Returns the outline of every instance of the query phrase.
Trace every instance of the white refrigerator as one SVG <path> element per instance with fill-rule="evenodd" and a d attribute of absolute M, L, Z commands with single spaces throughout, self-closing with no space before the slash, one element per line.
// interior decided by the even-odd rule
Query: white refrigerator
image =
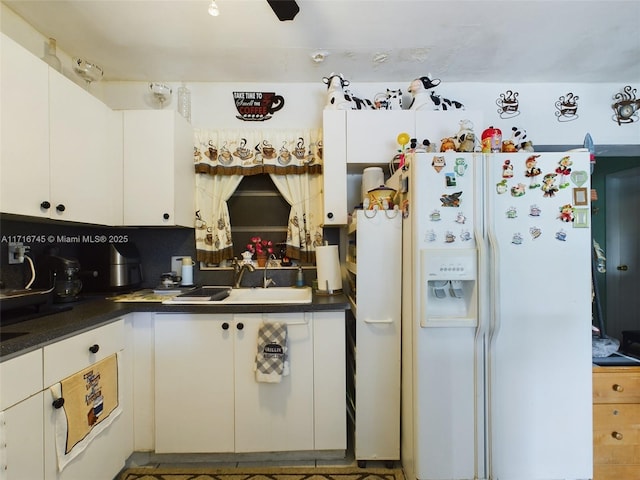
<path fill-rule="evenodd" d="M 464 154 L 454 152 L 417 154 L 409 158 L 407 168 L 396 173 L 388 183 L 400 191 L 403 216 L 402 401 L 402 463 L 408 479 L 433 480 L 487 479 L 496 480 L 578 480 L 592 477 L 591 298 L 591 261 L 589 152 L 573 151 L 562 153 Z"/>

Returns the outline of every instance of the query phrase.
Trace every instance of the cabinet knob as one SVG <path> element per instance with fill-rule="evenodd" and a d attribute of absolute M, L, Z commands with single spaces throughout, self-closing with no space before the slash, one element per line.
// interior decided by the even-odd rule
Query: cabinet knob
<path fill-rule="evenodd" d="M 243 330 L 244 326 L 245 325 L 241 322 L 240 321 L 237 325 L 237 329 L 239 330 Z"/>
<path fill-rule="evenodd" d="M 89 346 L 89 351 L 94 354 L 98 352 L 100 347 L 99 346 L 98 344 L 95 344 L 90 347 Z"/>
<path fill-rule="evenodd" d="M 228 322 L 224 322 L 222 325 L 222 329 L 226 331 L 227 330 L 229 329 L 229 325 Z"/>
<path fill-rule="evenodd" d="M 58 409 L 62 408 L 65 402 L 64 398 L 62 397 L 57 399 L 56 399 L 52 402 L 52 406 L 56 409 Z"/>
<path fill-rule="evenodd" d="M 163 219 L 168 220 L 170 217 L 171 216 L 167 213 L 164 213 L 163 215 Z"/>
<path fill-rule="evenodd" d="M 614 431 L 611 435 L 614 439 L 618 440 L 622 440 L 623 438 L 623 434 L 619 432 Z"/>
<path fill-rule="evenodd" d="M 64 212 L 66 208 L 64 204 L 59 204 L 56 206 L 56 210 L 59 212 Z"/>
<path fill-rule="evenodd" d="M 332 219 L 334 215 L 332 212 L 328 212 L 327 214 L 327 218 Z"/>
<path fill-rule="evenodd" d="M 623 392 L 624 390 L 623 386 L 618 384 L 614 384 L 612 387 L 613 390 L 617 392 Z"/>
<path fill-rule="evenodd" d="M 51 206 L 50 202 L 46 201 L 42 201 L 44 202 L 41 202 L 40 207 L 45 210 L 50 208 Z"/>

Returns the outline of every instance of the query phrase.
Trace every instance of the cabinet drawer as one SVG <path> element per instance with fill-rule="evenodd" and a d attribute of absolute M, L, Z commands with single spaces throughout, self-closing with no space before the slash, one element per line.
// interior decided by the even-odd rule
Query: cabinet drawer
<path fill-rule="evenodd" d="M 43 385 L 42 380 L 42 350 L 40 349 L 0 363 L 0 412 L 5 409 L 42 390 Z"/>
<path fill-rule="evenodd" d="M 112 323 L 44 347 L 44 386 L 48 387 L 57 382 L 124 348 L 124 321 L 121 319 Z M 90 348 L 97 345 L 97 352 L 93 353 Z"/>
<path fill-rule="evenodd" d="M 640 372 L 635 371 L 627 373 L 598 373 L 593 375 L 593 403 L 640 403 Z"/>
<path fill-rule="evenodd" d="M 594 471 L 593 480 L 612 480 L 631 479 L 640 478 L 640 465 L 594 465 Z"/>

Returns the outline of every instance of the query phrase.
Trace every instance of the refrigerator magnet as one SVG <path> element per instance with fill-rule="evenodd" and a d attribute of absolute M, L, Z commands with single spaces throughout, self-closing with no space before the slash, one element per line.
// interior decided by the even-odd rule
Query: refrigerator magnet
<path fill-rule="evenodd" d="M 516 197 L 520 197 L 525 195 L 526 191 L 526 187 L 523 183 L 519 183 L 516 185 L 511 187 L 511 196 Z"/>
<path fill-rule="evenodd" d="M 466 241 L 470 241 L 472 237 L 471 238 L 471 233 L 467 230 L 462 230 L 460 236 L 461 241 L 466 242 Z"/>
<path fill-rule="evenodd" d="M 466 218 L 463 212 L 458 212 L 455 219 L 455 222 L 461 224 L 465 224 L 466 220 Z"/>
<path fill-rule="evenodd" d="M 523 239 L 522 235 L 518 232 L 519 233 L 515 233 L 512 238 L 511 243 L 515 245 L 520 245 L 523 243 Z"/>
<path fill-rule="evenodd" d="M 504 179 L 502 180 L 496 184 L 496 190 L 498 194 L 504 194 L 508 189 L 507 180 Z"/>
<path fill-rule="evenodd" d="M 555 238 L 560 241 L 566 241 L 567 236 L 566 232 L 562 229 L 555 233 Z"/>
<path fill-rule="evenodd" d="M 529 216 L 536 217 L 540 216 L 541 214 L 541 209 L 535 204 L 534 204 L 530 206 L 529 215 Z"/>
<path fill-rule="evenodd" d="M 559 164 L 555 171 L 560 177 L 559 180 L 560 183 L 559 188 L 563 189 L 569 186 L 569 181 L 568 183 L 567 178 L 571 173 L 571 168 L 572 162 L 569 156 L 565 156 L 560 159 Z"/>
<path fill-rule="evenodd" d="M 585 171 L 575 171 L 571 173 L 570 178 L 573 183 L 578 187 L 580 187 L 586 183 L 588 179 L 588 173 Z"/>
<path fill-rule="evenodd" d="M 530 183 L 529 188 L 532 189 L 540 187 L 540 183 L 537 178 L 541 173 L 541 169 L 537 167 L 537 159 L 541 155 L 532 155 L 526 159 L 525 164 L 526 168 L 525 172 L 525 176 L 530 179 Z"/>
<path fill-rule="evenodd" d="M 589 210 L 588 208 L 574 208 L 574 215 L 573 228 L 588 228 Z"/>
<path fill-rule="evenodd" d="M 506 161 L 505 159 L 502 169 L 502 177 L 505 178 L 512 178 L 514 173 L 513 172 L 513 166 L 511 162 L 511 160 L 507 159 Z"/>
<path fill-rule="evenodd" d="M 445 157 L 443 156 L 434 156 L 432 162 L 432 167 L 439 173 L 446 165 Z"/>
<path fill-rule="evenodd" d="M 463 176 L 468 166 L 464 158 L 456 158 L 454 168 L 455 173 L 460 176 Z"/>
<path fill-rule="evenodd" d="M 584 206 L 588 205 L 587 188 L 583 187 L 579 187 L 577 188 L 573 188 L 573 203 L 578 206 Z"/>
<path fill-rule="evenodd" d="M 437 210 L 433 210 L 429 216 L 431 222 L 432 221 L 440 221 L 441 219 L 441 215 L 440 211 L 436 209 Z"/>
<path fill-rule="evenodd" d="M 542 230 L 538 227 L 534 226 L 529 229 L 532 239 L 534 239 L 534 240 L 538 238 L 542 235 Z"/>
<path fill-rule="evenodd" d="M 554 197 L 556 193 L 560 190 L 556 184 L 556 180 L 557 174 L 555 173 L 549 173 L 544 175 L 543 180 L 542 189 L 544 193 L 543 196 L 546 197 Z"/>
<path fill-rule="evenodd" d="M 447 172 L 449 173 L 445 173 L 445 177 L 446 187 L 448 188 L 452 188 L 457 186 L 456 174 L 453 172 Z"/>
<path fill-rule="evenodd" d="M 450 194 L 443 194 L 440 198 L 443 207 L 458 207 L 460 206 L 462 191 Z"/>
<path fill-rule="evenodd" d="M 427 242 L 435 242 L 437 238 L 437 236 L 434 230 L 429 230 L 426 234 L 426 238 Z"/>
<path fill-rule="evenodd" d="M 566 204 L 564 205 L 563 205 L 559 208 L 560 212 L 558 216 L 559 219 L 564 222 L 569 223 L 574 221 L 574 207 L 570 204 Z"/>
<path fill-rule="evenodd" d="M 506 212 L 506 217 L 509 219 L 513 219 L 517 218 L 517 209 L 514 207 L 512 206 L 508 208 Z"/>
<path fill-rule="evenodd" d="M 445 237 L 445 242 L 447 243 L 451 243 L 455 242 L 456 237 L 455 236 L 451 231 L 447 231 Z"/>

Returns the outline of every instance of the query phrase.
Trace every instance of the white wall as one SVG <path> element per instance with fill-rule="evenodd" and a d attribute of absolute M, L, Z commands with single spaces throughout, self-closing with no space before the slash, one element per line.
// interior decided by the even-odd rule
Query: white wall
<path fill-rule="evenodd" d="M 610 83 L 588 84 L 536 84 L 523 82 L 514 84 L 448 83 L 443 78 L 443 82 L 435 91 L 444 97 L 461 101 L 469 109 L 483 112 L 486 125 L 476 125 L 475 130 L 478 137 L 485 128 L 492 125 L 503 130 L 503 136 L 507 136 L 513 126 L 524 128 L 535 145 L 581 145 L 586 133 L 590 133 L 596 145 L 624 145 L 640 146 L 640 121 L 619 126 L 613 119 L 613 95 L 620 92 L 625 85 Z M 192 125 L 204 128 L 280 128 L 321 126 L 322 111 L 325 100 L 326 88 L 319 77 L 316 83 L 309 84 L 186 83 L 192 93 Z M 151 101 L 147 82 L 102 82 L 91 84 L 90 91 L 114 109 L 139 109 L 156 108 Z M 266 122 L 246 122 L 237 119 L 232 91 L 249 91 L 274 92 L 285 97 L 285 107 Z M 1 5 L 1 30 L 39 57 L 43 56 L 46 39 L 5 6 Z M 559 122 L 556 116 L 555 101 L 570 92 L 578 96 L 578 117 L 575 121 Z M 500 118 L 496 101 L 507 90 L 518 92 L 520 116 L 506 120 Z M 388 88 L 406 90 L 412 79 L 407 79 L 406 84 L 351 84 L 351 90 L 358 96 L 370 98 Z M 84 84 L 72 71 L 70 58 L 65 52 L 57 51 L 62 61 L 64 73 L 79 84 Z M 165 108 L 175 109 L 177 105 L 176 91 L 180 83 L 169 83 L 175 92 L 171 101 Z M 405 93 L 405 104 L 410 103 L 410 97 Z M 640 84 L 631 86 L 640 89 Z M 440 138 L 429 140 L 439 142 Z"/>

